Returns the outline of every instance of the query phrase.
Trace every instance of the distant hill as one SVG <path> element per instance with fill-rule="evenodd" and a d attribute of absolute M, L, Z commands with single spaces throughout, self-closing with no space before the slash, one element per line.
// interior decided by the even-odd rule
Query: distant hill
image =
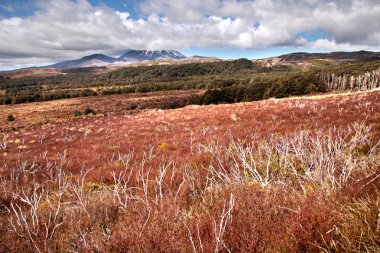
<path fill-rule="evenodd" d="M 98 74 L 105 73 L 128 67 L 152 66 L 159 65 L 177 65 L 195 63 L 218 62 L 223 60 L 217 58 L 197 56 L 198 57 L 187 57 L 176 51 L 169 50 L 151 51 L 147 51 L 143 50 L 139 51 L 135 50 L 130 50 L 122 56 L 118 58 L 111 57 L 101 54 L 96 54 L 84 57 L 80 59 L 67 61 L 62 62 L 47 66 L 39 67 L 26 68 L 8 71 L 0 72 L 1 75 L 8 78 L 19 78 L 53 76 L 72 74 Z M 121 58 L 126 57 L 125 60 Z"/>
<path fill-rule="evenodd" d="M 0 72 L 4 76 L 10 78 L 36 77 L 61 75 L 79 73 L 77 74 L 89 73 L 98 74 L 112 71 L 127 67 L 149 66 L 160 65 L 178 65 L 192 63 L 218 62 L 223 60 L 213 57 L 207 57 L 196 55 L 188 57 L 177 51 L 171 50 L 158 50 L 154 51 L 148 50 L 130 50 L 119 57 L 112 57 L 102 54 L 93 54 L 79 59 L 66 61 L 47 66 L 29 68 Z M 253 62 L 257 62 L 267 67 L 279 65 L 292 65 L 296 67 L 305 67 L 303 68 L 315 67 L 330 68 L 330 66 L 356 62 L 367 62 L 380 60 L 380 52 L 361 51 L 355 52 L 345 52 L 315 53 L 299 52 L 281 55 L 279 56 L 256 60 Z"/>
<path fill-rule="evenodd" d="M 355 52 L 342 52 L 320 53 L 312 53 L 300 52 L 283 55 L 276 57 L 277 58 L 282 62 L 296 62 L 308 60 L 319 59 L 342 60 L 380 60 L 380 52 L 362 51 L 359 51 Z"/>
<path fill-rule="evenodd" d="M 105 66 L 110 64 L 116 61 L 118 59 L 111 57 L 107 56 L 103 54 L 96 54 L 92 55 L 86 56 L 80 59 L 75 60 L 71 60 L 62 62 L 47 66 L 44 67 L 47 68 L 56 68 L 60 69 L 69 68 L 77 68 L 96 67 Z"/>

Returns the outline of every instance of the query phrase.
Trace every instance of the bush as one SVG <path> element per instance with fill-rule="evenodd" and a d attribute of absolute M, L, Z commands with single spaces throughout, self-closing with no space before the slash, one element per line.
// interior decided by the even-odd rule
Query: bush
<path fill-rule="evenodd" d="M 93 110 L 93 109 L 88 107 L 88 109 L 87 107 L 84 111 L 84 115 L 91 115 L 89 114 L 94 115 L 97 113 Z"/>
<path fill-rule="evenodd" d="M 9 114 L 6 119 L 8 122 L 15 121 L 15 118 L 13 114 Z"/>

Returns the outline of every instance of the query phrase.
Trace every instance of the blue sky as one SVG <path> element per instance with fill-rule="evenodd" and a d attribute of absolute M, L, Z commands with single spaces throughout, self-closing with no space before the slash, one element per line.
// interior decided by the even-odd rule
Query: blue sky
<path fill-rule="evenodd" d="M 0 16 L 7 18 L 20 16 L 23 17 L 34 14 L 35 9 L 34 2 L 29 0 L 1 0 L 0 3 Z"/>
<path fill-rule="evenodd" d="M 228 59 L 244 57 L 254 59 L 301 51 L 316 52 L 366 50 L 378 51 L 380 43 L 380 4 L 378 0 L 218 0 L 195 0 L 189 1 L 167 0 L 33 0 L 0 0 L 0 69 L 6 69 L 47 64 L 63 60 L 79 58 L 94 53 L 101 53 L 116 56 L 129 49 L 176 49 L 189 56 L 193 55 L 212 56 Z"/>

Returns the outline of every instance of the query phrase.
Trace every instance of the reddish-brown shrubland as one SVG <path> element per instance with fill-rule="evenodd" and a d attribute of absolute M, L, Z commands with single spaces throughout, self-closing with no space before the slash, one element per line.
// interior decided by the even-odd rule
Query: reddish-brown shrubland
<path fill-rule="evenodd" d="M 0 251 L 13 252 L 227 252 L 378 252 L 380 248 L 380 222 L 379 213 L 380 193 L 380 92 L 364 92 L 255 102 L 229 105 L 191 106 L 174 110 L 145 110 L 132 115 L 93 116 L 73 119 L 59 123 L 24 128 L 11 132 L 3 133 L 0 139 Z"/>

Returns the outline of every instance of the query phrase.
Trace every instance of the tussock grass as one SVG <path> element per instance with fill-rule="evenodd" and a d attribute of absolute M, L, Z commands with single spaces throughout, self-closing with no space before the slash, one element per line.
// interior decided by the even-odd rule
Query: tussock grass
<path fill-rule="evenodd" d="M 196 142 L 189 142 L 195 160 L 204 162 L 184 164 L 160 154 L 162 147 L 153 147 L 143 150 L 141 157 L 133 151 L 126 153 L 115 152 L 107 161 L 117 165 L 117 169 L 104 173 L 98 181 L 91 180 L 98 171 L 84 168 L 78 173 L 70 172 L 71 158 L 65 153 L 58 154 L 57 159 L 51 160 L 46 156 L 43 161 L 20 161 L 16 166 L 4 167 L 1 172 L 0 184 L 1 188 L 0 238 L 2 251 L 25 252 L 77 251 L 84 252 L 118 252 L 122 251 L 141 252 L 297 252 L 304 251 L 343 252 L 364 251 L 375 252 L 380 249 L 380 241 L 378 223 L 380 180 L 379 140 L 373 136 L 371 126 L 358 122 L 345 129 L 328 128 L 325 132 L 300 130 L 290 134 L 274 134 L 262 137 L 258 132 L 242 140 L 231 137 L 226 144 Z"/>

